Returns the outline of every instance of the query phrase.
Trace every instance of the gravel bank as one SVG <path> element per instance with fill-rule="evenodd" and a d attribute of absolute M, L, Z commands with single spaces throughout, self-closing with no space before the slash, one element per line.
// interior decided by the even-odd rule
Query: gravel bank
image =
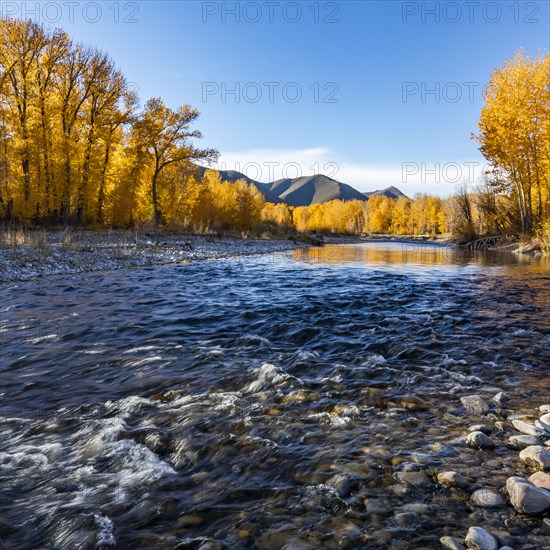
<path fill-rule="evenodd" d="M 32 238 L 19 239 L 15 242 L 5 243 L 0 247 L 0 283 L 22 281 L 50 275 L 68 274 L 130 268 L 148 267 L 159 265 L 258 254 L 273 253 L 307 247 L 309 244 L 285 240 L 267 240 L 171 234 L 138 234 L 126 232 L 88 232 L 77 233 L 53 232 L 33 234 Z"/>

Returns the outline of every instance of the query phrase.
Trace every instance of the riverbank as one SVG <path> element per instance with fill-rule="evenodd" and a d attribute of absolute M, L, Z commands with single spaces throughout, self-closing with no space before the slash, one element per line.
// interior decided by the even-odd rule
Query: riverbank
<path fill-rule="evenodd" d="M 0 247 L 0 283 L 28 280 L 45 276 L 143 267 L 240 256 L 281 252 L 311 246 L 306 242 L 287 240 L 271 240 L 161 233 L 139 233 L 123 231 L 84 231 L 80 232 L 44 231 L 38 232 L 14 232 L 3 238 Z"/>

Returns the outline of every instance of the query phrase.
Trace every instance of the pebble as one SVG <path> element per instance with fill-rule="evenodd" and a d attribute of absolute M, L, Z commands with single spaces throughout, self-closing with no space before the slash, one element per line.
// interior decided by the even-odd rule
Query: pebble
<path fill-rule="evenodd" d="M 503 392 L 499 392 L 493 397 L 493 401 L 500 405 L 505 405 L 509 400 L 507 395 Z"/>
<path fill-rule="evenodd" d="M 470 527 L 466 536 L 465 541 L 467 548 L 478 550 L 498 550 L 498 544 L 496 538 L 486 530 L 480 527 Z"/>
<path fill-rule="evenodd" d="M 531 475 L 528 479 L 531 483 L 540 488 L 546 489 L 546 490 L 550 491 L 550 474 L 540 471 L 538 471 Z"/>
<path fill-rule="evenodd" d="M 461 540 L 457 538 L 448 536 L 440 537 L 440 541 L 443 547 L 452 550 L 464 550 L 465 547 Z"/>
<path fill-rule="evenodd" d="M 420 518 L 416 513 L 412 512 L 403 512 L 395 514 L 394 519 L 396 525 L 404 529 L 411 530 L 416 529 L 420 523 Z"/>
<path fill-rule="evenodd" d="M 437 480 L 441 483 L 454 486 L 462 488 L 466 488 L 468 485 L 468 483 L 464 477 L 459 473 L 455 471 L 446 471 L 438 473 Z"/>
<path fill-rule="evenodd" d="M 469 413 L 474 414 L 486 414 L 490 409 L 489 405 L 485 399 L 478 395 L 471 395 L 460 398 L 462 403 Z"/>
<path fill-rule="evenodd" d="M 542 416 L 541 417 L 538 421 L 535 421 L 535 426 L 543 430 L 548 434 L 550 435 L 550 413 Z"/>
<path fill-rule="evenodd" d="M 491 433 L 492 433 L 493 429 L 491 426 L 484 424 L 479 424 L 471 426 L 468 430 L 469 432 L 480 431 L 487 435 Z"/>
<path fill-rule="evenodd" d="M 432 483 L 427 474 L 423 471 L 409 471 L 405 472 L 397 472 L 396 476 L 398 480 L 414 487 L 422 488 L 429 487 Z"/>
<path fill-rule="evenodd" d="M 550 413 L 550 404 L 544 404 L 539 407 L 539 411 L 543 413 Z"/>
<path fill-rule="evenodd" d="M 506 431 L 506 425 L 504 422 L 500 421 L 496 421 L 495 424 L 495 426 L 499 431 L 504 432 Z"/>
<path fill-rule="evenodd" d="M 502 499 L 498 493 L 492 490 L 488 489 L 477 489 L 470 497 L 473 504 L 481 507 L 488 508 L 494 508 L 498 507 L 502 505 Z"/>
<path fill-rule="evenodd" d="M 506 488 L 512 505 L 518 512 L 532 515 L 539 514 L 550 508 L 550 492 L 535 486 L 524 478 L 518 477 L 509 477 L 506 483 Z"/>
<path fill-rule="evenodd" d="M 543 469 L 550 469 L 550 451 L 546 449 L 541 445 L 532 445 L 522 450 L 519 455 L 520 459 L 528 465 L 542 468 Z"/>
<path fill-rule="evenodd" d="M 542 431 L 535 426 L 534 423 L 526 422 L 524 420 L 516 419 L 511 422 L 515 428 L 522 433 L 528 435 L 541 435 Z"/>
<path fill-rule="evenodd" d="M 351 491 L 352 485 L 350 477 L 344 474 L 336 474 L 327 479 L 326 485 L 331 486 L 337 493 L 339 497 L 345 497 L 349 495 Z"/>
<path fill-rule="evenodd" d="M 508 441 L 513 445 L 519 447 L 523 448 L 528 447 L 534 445 L 538 445 L 540 442 L 538 437 L 533 435 L 515 435 L 510 437 Z"/>
<path fill-rule="evenodd" d="M 542 434 L 545 436 L 550 436 L 550 426 L 537 419 L 534 423 L 535 427 L 541 430 Z"/>
<path fill-rule="evenodd" d="M 466 442 L 470 447 L 475 448 L 482 449 L 493 448 L 494 444 L 492 440 L 486 435 L 480 431 L 474 431 L 469 434 L 466 440 Z"/>

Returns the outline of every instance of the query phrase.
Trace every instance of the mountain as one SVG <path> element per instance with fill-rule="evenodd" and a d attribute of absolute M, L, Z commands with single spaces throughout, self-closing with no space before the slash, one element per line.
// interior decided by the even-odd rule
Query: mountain
<path fill-rule="evenodd" d="M 390 187 L 380 190 L 368 192 L 365 192 L 362 194 L 368 198 L 375 196 L 384 196 L 389 198 L 396 199 L 402 196 L 407 196 L 394 186 L 390 186 Z"/>
<path fill-rule="evenodd" d="M 307 206 L 313 204 L 319 204 L 338 199 L 346 201 L 349 200 L 366 200 L 365 196 L 347 184 L 339 182 L 327 176 L 318 174 L 313 176 L 308 176 L 292 179 L 283 179 L 275 181 L 270 184 L 266 184 L 270 192 L 276 195 L 284 202 L 293 206 Z"/>
<path fill-rule="evenodd" d="M 282 179 L 268 183 L 263 183 L 252 179 L 238 171 L 230 170 L 217 170 L 223 180 L 233 183 L 240 179 L 257 188 L 264 197 L 267 202 L 276 203 L 285 203 L 291 206 L 308 206 L 312 204 L 320 204 L 337 199 L 345 201 L 354 200 L 366 201 L 370 196 L 384 196 L 395 199 L 401 196 L 405 196 L 399 189 L 393 186 L 382 190 L 361 193 L 354 188 L 347 184 L 339 182 L 327 176 L 320 174 L 289 179 Z M 200 178 L 208 168 L 196 165 L 196 176 Z"/>

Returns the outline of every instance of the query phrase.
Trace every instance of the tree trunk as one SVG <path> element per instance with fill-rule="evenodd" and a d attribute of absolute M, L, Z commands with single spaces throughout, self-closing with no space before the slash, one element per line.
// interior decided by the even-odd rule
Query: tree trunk
<path fill-rule="evenodd" d="M 154 221 L 155 227 L 159 227 L 161 222 L 161 212 L 159 208 L 157 196 L 157 184 L 158 170 L 153 174 L 152 181 L 152 197 L 154 212 Z"/>
<path fill-rule="evenodd" d="M 98 195 L 97 212 L 96 214 L 98 224 L 103 224 L 103 206 L 105 194 L 106 175 L 109 162 L 110 154 L 111 141 L 109 137 L 109 140 L 106 144 L 105 156 L 102 168 L 101 175 L 99 190 Z"/>

